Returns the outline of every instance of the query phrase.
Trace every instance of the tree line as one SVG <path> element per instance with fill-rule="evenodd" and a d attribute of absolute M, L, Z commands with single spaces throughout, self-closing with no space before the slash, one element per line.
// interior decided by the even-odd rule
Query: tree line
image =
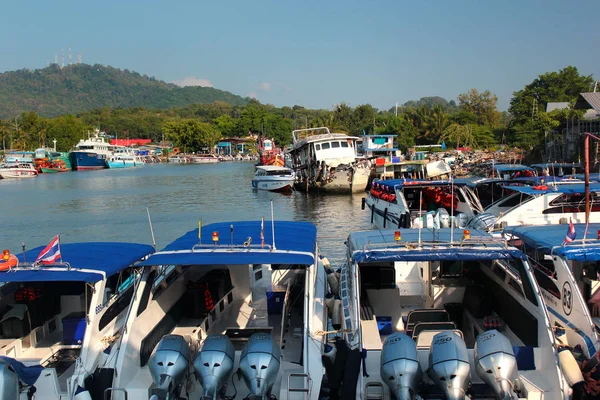
<path fill-rule="evenodd" d="M 396 134 L 398 147 L 404 150 L 415 145 L 444 143 L 450 148 L 457 146 L 469 146 L 473 148 L 495 148 L 499 145 L 515 146 L 531 150 L 543 143 L 546 133 L 560 129 L 568 119 L 580 117 L 582 112 L 571 108 L 545 113 L 546 104 L 553 101 L 574 103 L 579 93 L 592 91 L 593 77 L 581 75 L 575 67 L 569 66 L 559 71 L 542 74 L 522 89 L 515 92 L 507 112 L 500 112 L 497 107 L 497 97 L 488 90 L 471 89 L 459 95 L 456 100 L 447 101 L 439 97 L 428 97 L 385 110 L 379 110 L 368 104 L 353 107 L 345 103 L 338 104 L 332 110 L 308 109 L 298 105 L 279 107 L 251 100 L 245 105 L 233 105 L 219 101 L 208 104 L 193 104 L 165 109 L 153 109 L 141 107 L 121 108 L 102 108 L 73 115 L 64 115 L 53 118 L 43 118 L 34 112 L 24 112 L 15 119 L 0 120 L 0 134 L 5 148 L 30 149 L 50 144 L 56 138 L 58 151 L 67 151 L 83 137 L 86 131 L 98 128 L 118 138 L 150 138 L 153 142 L 172 141 L 174 145 L 194 152 L 212 146 L 222 138 L 260 134 L 273 139 L 280 145 L 284 146 L 291 143 L 291 132 L 295 129 L 326 126 L 332 131 L 354 135 L 373 134 Z M 535 100 L 538 112 L 533 112 Z"/>

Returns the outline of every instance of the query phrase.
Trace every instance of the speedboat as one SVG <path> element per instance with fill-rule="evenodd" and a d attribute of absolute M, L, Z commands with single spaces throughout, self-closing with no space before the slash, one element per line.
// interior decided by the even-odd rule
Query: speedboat
<path fill-rule="evenodd" d="M 143 270 L 141 281 L 134 296 L 120 345 L 113 348 L 105 363 L 99 368 L 114 370 L 112 399 L 175 398 L 182 396 L 192 399 L 248 398 L 257 400 L 275 397 L 285 399 L 300 395 L 304 398 L 317 400 L 324 370 L 321 359 L 327 328 L 327 320 L 324 302 L 326 274 L 318 255 L 315 226 L 309 223 L 280 221 L 248 221 L 211 224 L 188 232 L 140 264 Z"/>
<path fill-rule="evenodd" d="M 252 180 L 252 188 L 260 190 L 265 190 L 278 192 L 291 191 L 293 188 L 295 180 L 295 176 L 294 171 L 288 168 L 272 165 L 256 166 L 256 172 Z"/>
<path fill-rule="evenodd" d="M 511 185 L 505 187 L 506 196 L 493 203 L 485 209 L 484 213 L 478 215 L 468 224 L 471 228 L 500 234 L 503 228 L 509 226 L 532 225 L 547 225 L 565 223 L 571 220 L 575 223 L 585 222 L 585 185 L 581 183 L 566 184 L 546 184 L 535 186 L 519 186 Z M 590 222 L 600 222 L 600 208 L 599 204 L 600 194 L 600 184 L 594 183 L 589 186 L 591 199 L 590 204 Z"/>
<path fill-rule="evenodd" d="M 102 390 L 87 371 L 93 371 L 100 360 L 107 355 L 103 352 L 115 343 L 122 330 L 138 276 L 134 264 L 154 251 L 152 246 L 140 244 L 120 243 L 70 243 L 60 245 L 61 260 L 48 265 L 36 266 L 32 263 L 45 247 L 38 247 L 18 256 L 18 265 L 0 270 L 0 281 L 4 282 L 0 299 L 2 314 L 0 318 L 0 399 L 7 399 L 63 399 L 72 399 L 76 394 L 87 391 L 101 398 Z"/>
<path fill-rule="evenodd" d="M 38 173 L 33 164 L 29 163 L 16 163 L 12 164 L 0 164 L 0 176 L 5 179 L 16 178 L 30 178 L 37 177 Z"/>
<path fill-rule="evenodd" d="M 559 364 L 559 356 L 544 301 L 527 260 L 519 250 L 487 234 L 449 229 L 431 230 L 376 230 L 351 233 L 347 240 L 347 263 L 342 267 L 339 282 L 344 313 L 342 323 L 343 337 L 336 342 L 337 354 L 333 363 L 327 370 L 329 383 L 349 396 L 341 398 L 452 399 L 571 399 L 571 386 L 581 387 L 583 382 L 569 383 Z"/>
<path fill-rule="evenodd" d="M 451 223 L 458 227 L 464 228 L 473 217 L 484 210 L 477 197 L 467 185 L 456 185 L 451 181 L 408 180 L 404 179 L 395 179 L 393 180 L 374 180 L 363 204 L 370 210 L 372 224 L 381 229 L 390 228 L 436 228 L 449 227 Z"/>
<path fill-rule="evenodd" d="M 360 138 L 340 133 L 331 133 L 327 127 L 294 130 L 292 134 L 293 145 L 290 151 L 292 164 L 292 168 L 296 175 L 296 188 L 303 191 L 317 191 L 327 193 L 352 193 L 363 192 L 366 188 L 370 176 L 371 166 L 369 160 L 357 156 L 357 142 Z"/>
<path fill-rule="evenodd" d="M 588 226 L 584 224 L 573 224 L 574 235 L 583 238 L 566 242 L 570 225 L 508 227 L 504 229 L 503 236 L 513 245 L 521 249 L 527 256 L 545 301 L 554 330 L 561 333 L 561 341 L 571 348 L 579 348 L 584 359 L 590 359 L 600 348 L 600 338 L 598 334 L 600 311 L 600 282 L 597 265 L 600 260 L 600 241 L 598 235 L 600 224 L 595 223 Z M 589 239 L 584 237 L 587 228 L 589 233 Z"/>

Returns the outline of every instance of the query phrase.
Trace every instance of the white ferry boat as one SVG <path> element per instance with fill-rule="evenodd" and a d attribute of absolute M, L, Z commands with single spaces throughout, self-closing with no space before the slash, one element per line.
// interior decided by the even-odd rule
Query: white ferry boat
<path fill-rule="evenodd" d="M 370 162 L 366 159 L 357 157 L 357 142 L 360 138 L 340 133 L 331 133 L 326 126 L 317 128 L 294 130 L 292 134 L 293 138 L 293 145 L 290 151 L 292 168 L 296 175 L 296 188 L 303 191 L 315 190 L 320 192 L 347 193 L 357 193 L 365 190 L 370 176 Z"/>
<path fill-rule="evenodd" d="M 32 178 L 38 176 L 38 172 L 35 168 L 32 163 L 16 163 L 10 164 L 0 164 L 0 177 L 5 179 L 20 178 Z"/>
<path fill-rule="evenodd" d="M 74 149 L 69 154 L 69 159 L 73 170 L 87 170 L 102 169 L 106 168 L 106 161 L 113 155 L 113 147 L 106 139 L 104 133 L 96 129 L 93 134 L 88 132 L 88 140 L 81 139 L 79 143 L 76 144 Z"/>

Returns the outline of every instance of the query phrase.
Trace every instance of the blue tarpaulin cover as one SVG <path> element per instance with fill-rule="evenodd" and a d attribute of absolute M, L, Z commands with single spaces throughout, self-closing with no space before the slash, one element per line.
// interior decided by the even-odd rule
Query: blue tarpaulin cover
<path fill-rule="evenodd" d="M 25 282 L 48 281 L 75 281 L 96 282 L 103 279 L 104 274 L 108 277 L 128 267 L 145 256 L 154 252 L 154 248 L 150 245 L 130 243 L 106 242 L 91 242 L 87 243 L 69 243 L 60 245 L 62 261 L 70 265 L 70 271 L 65 264 L 47 265 L 42 265 L 37 268 L 17 268 L 10 271 L 0 271 L 0 282 Z M 20 262 L 33 263 L 45 246 L 41 246 L 25 252 L 25 258 L 22 254 L 16 254 Z"/>
<path fill-rule="evenodd" d="M 548 254 L 552 253 L 570 260 L 583 261 L 600 261 L 600 241 L 597 240 L 597 234 L 600 229 L 600 223 L 589 223 L 586 245 L 580 242 L 585 232 L 585 224 L 574 224 L 576 235 L 576 242 L 568 244 L 563 246 L 569 225 L 568 224 L 556 225 L 530 226 L 506 227 L 504 230 L 505 236 L 513 235 L 523 240 L 528 246 Z"/>
<path fill-rule="evenodd" d="M 143 266 L 164 265 L 212 265 L 269 264 L 314 265 L 315 257 L 317 229 L 312 223 L 291 221 L 275 221 L 275 244 L 276 250 L 271 250 L 266 246 L 273 244 L 273 233 L 271 221 L 264 221 L 264 239 L 265 247 L 261 249 L 261 221 L 240 221 L 209 224 L 202 227 L 201 242 L 198 237 L 198 228 L 190 231 L 144 261 L 139 264 Z M 213 246 L 212 233 L 217 232 L 219 237 L 218 246 Z M 247 241 L 251 239 L 250 246 L 242 248 L 243 244 Z M 194 246 L 199 244 L 209 245 L 191 250 Z"/>
<path fill-rule="evenodd" d="M 525 257 L 523 253 L 513 247 L 506 247 L 500 243 L 491 243 L 492 236 L 484 232 L 471 231 L 471 237 L 474 238 L 473 244 L 466 244 L 461 247 L 450 247 L 446 245 L 451 239 L 451 229 L 446 228 L 435 230 L 421 229 L 422 248 L 407 248 L 406 243 L 414 245 L 418 242 L 419 230 L 415 229 L 385 230 L 376 230 L 351 233 L 347 241 L 348 253 L 354 262 L 399 261 L 442 261 L 446 260 L 453 261 L 488 260 L 516 258 L 521 260 Z M 454 242 L 459 242 L 463 234 L 462 230 L 454 229 Z M 394 238 L 394 231 L 400 231 L 402 241 L 397 243 Z M 477 239 L 490 239 L 490 241 L 479 245 L 474 245 Z M 434 247 L 431 242 L 437 242 L 438 246 Z"/>
<path fill-rule="evenodd" d="M 40 365 L 26 366 L 22 363 L 16 359 L 4 356 L 0 356 L 0 359 L 4 362 L 8 363 L 14 370 L 20 380 L 27 385 L 32 385 L 36 382 L 44 368 Z"/>
<path fill-rule="evenodd" d="M 501 173 L 504 172 L 523 171 L 527 170 L 531 171 L 535 171 L 534 169 L 528 166 L 518 164 L 512 165 L 514 164 L 495 164 L 494 168 L 497 172 Z"/>
<path fill-rule="evenodd" d="M 506 186 L 506 188 L 511 190 L 518 191 L 530 195 L 538 195 L 552 192 L 573 194 L 576 193 L 585 193 L 585 188 L 583 183 L 564 184 L 553 186 L 555 185 L 550 185 L 551 181 L 549 178 L 547 181 L 547 185 L 549 185 L 547 189 L 536 189 L 531 186 Z M 600 183 L 594 183 L 590 185 L 590 192 L 600 192 Z"/>

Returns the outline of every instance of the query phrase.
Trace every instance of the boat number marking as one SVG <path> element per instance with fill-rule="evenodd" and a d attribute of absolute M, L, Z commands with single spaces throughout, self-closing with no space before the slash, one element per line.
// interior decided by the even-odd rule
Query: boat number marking
<path fill-rule="evenodd" d="M 565 282 L 563 286 L 562 292 L 563 292 L 562 306 L 564 311 L 566 315 L 570 315 L 572 311 L 573 301 L 573 295 L 571 286 L 569 282 Z"/>

